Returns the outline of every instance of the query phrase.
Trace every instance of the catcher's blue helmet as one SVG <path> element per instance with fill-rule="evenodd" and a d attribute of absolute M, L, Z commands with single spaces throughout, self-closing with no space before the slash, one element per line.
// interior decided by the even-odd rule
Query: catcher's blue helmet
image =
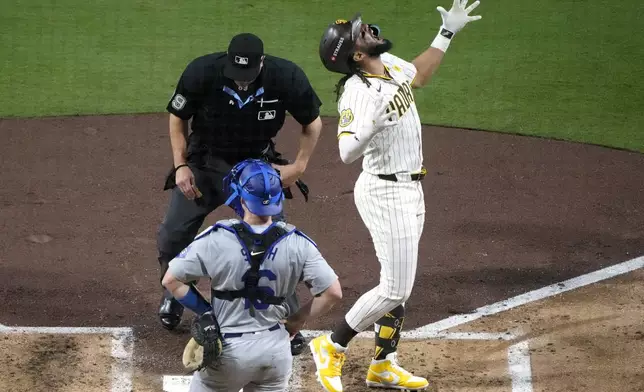
<path fill-rule="evenodd" d="M 277 172 L 272 166 L 263 160 L 255 159 L 247 159 L 234 166 L 230 172 L 224 179 L 224 188 L 231 193 L 225 204 L 233 208 L 238 215 L 243 217 L 244 212 L 241 206 L 242 199 L 249 211 L 258 216 L 273 216 L 279 214 L 282 210 L 282 201 L 284 197 L 280 175 Z"/>

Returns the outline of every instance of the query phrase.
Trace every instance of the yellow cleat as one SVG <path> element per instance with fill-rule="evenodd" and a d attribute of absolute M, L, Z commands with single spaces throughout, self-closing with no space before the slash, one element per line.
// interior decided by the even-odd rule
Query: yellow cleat
<path fill-rule="evenodd" d="M 332 342 L 329 335 L 323 335 L 311 340 L 309 346 L 317 369 L 316 374 L 318 382 L 322 385 L 325 390 L 331 392 L 339 392 L 343 391 L 341 380 L 341 372 L 345 359 L 345 348 L 336 343 Z"/>
<path fill-rule="evenodd" d="M 396 359 L 396 352 L 387 355 L 385 360 L 372 360 L 368 373 L 366 381 L 367 386 L 377 388 L 399 389 L 406 390 L 422 390 L 428 388 L 428 381 L 424 378 L 415 376 L 398 365 Z"/>

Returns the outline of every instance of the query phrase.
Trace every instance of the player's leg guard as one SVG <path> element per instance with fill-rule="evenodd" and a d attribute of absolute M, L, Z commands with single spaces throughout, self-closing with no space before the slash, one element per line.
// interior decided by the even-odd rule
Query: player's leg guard
<path fill-rule="evenodd" d="M 379 360 L 385 359 L 387 355 L 397 350 L 397 346 L 400 339 L 402 326 L 404 321 L 404 305 L 399 305 L 391 311 L 387 313 L 374 324 L 375 328 L 375 348 L 374 359 Z"/>

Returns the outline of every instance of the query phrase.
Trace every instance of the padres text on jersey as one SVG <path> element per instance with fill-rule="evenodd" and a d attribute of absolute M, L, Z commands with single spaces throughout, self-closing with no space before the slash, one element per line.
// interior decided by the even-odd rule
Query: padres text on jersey
<path fill-rule="evenodd" d="M 362 167 L 364 171 L 373 174 L 414 173 L 420 171 L 423 163 L 421 129 L 421 125 L 411 85 L 416 74 L 416 68 L 412 64 L 386 52 L 380 56 L 386 67 L 389 76 L 367 75 L 372 86 L 368 86 L 356 76 L 351 77 L 345 84 L 345 89 L 338 103 L 338 111 L 340 115 L 338 130 L 338 137 L 354 134 L 358 128 L 371 126 L 371 120 L 374 115 L 375 103 L 382 94 L 389 102 L 389 110 L 396 111 L 400 119 L 397 124 L 374 136 L 364 152 Z"/>

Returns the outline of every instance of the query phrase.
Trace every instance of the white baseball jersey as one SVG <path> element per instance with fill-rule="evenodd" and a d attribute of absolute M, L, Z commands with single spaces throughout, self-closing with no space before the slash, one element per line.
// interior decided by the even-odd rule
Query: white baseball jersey
<path fill-rule="evenodd" d="M 340 117 L 338 127 L 338 138 L 356 133 L 359 128 L 372 126 L 376 103 L 382 94 L 390 103 L 390 110 L 395 110 L 399 117 L 399 122 L 373 137 L 363 154 L 362 168 L 365 172 L 373 174 L 418 173 L 422 167 L 423 160 L 422 151 L 421 125 L 411 86 L 417 71 L 414 65 L 389 53 L 383 53 L 381 58 L 390 77 L 367 75 L 372 86 L 367 86 L 358 76 L 354 75 L 346 81 L 344 89 L 338 103 L 338 110 Z"/>
<path fill-rule="evenodd" d="M 189 246 L 170 262 L 168 271 L 181 281 L 190 281 L 205 277 L 210 278 L 212 289 L 220 291 L 231 291 L 243 289 L 245 284 L 243 278 L 250 267 L 250 260 L 249 256 L 234 233 L 224 229 L 213 231 L 211 227 L 199 235 Z M 279 297 L 287 297 L 294 293 L 300 278 L 309 284 L 312 295 L 317 295 L 326 290 L 338 277 L 322 256 L 313 241 L 301 233 L 296 231 L 294 226 L 281 222 L 275 222 L 291 233 L 279 240 L 272 248 L 260 268 L 260 285 Z M 242 298 L 231 301 L 222 300 L 212 297 L 212 306 L 223 333 L 240 333 L 260 331 L 271 327 L 287 316 L 288 310 L 285 305 L 256 304 L 256 317 L 250 315 L 248 300 Z M 262 232 L 270 226 L 251 226 L 255 232 Z M 217 222 L 229 226 L 239 220 L 224 220 Z"/>
<path fill-rule="evenodd" d="M 411 86 L 417 72 L 415 65 L 388 53 L 380 55 L 388 76 L 366 75 L 371 85 L 369 86 L 356 74 L 348 79 L 338 105 L 340 116 L 338 127 L 338 138 L 365 134 L 364 130 L 373 127 L 373 119 L 382 113 L 375 113 L 383 97 L 389 104 L 389 110 L 398 112 L 399 122 L 374 135 L 363 151 L 362 172 L 355 183 L 354 198 L 357 209 L 371 236 L 381 268 L 379 285 L 361 296 L 347 313 L 345 319 L 354 330 L 361 332 L 373 324 L 378 334 L 377 321 L 385 314 L 406 301 L 412 293 L 417 267 L 419 242 L 424 226 L 425 209 L 423 189 L 419 181 L 391 181 L 379 178 L 378 174 L 411 174 L 421 172 L 423 163 L 421 125 Z"/>

